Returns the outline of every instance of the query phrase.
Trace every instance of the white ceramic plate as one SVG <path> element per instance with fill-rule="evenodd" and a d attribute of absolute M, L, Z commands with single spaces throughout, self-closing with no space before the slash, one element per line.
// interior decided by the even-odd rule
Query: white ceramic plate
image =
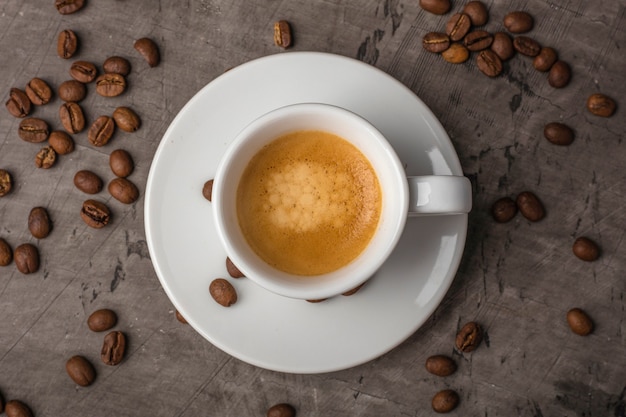
<path fill-rule="evenodd" d="M 408 175 L 446 174 L 463 175 L 457 155 L 445 131 L 426 105 L 405 86 L 380 70 L 356 60 L 335 55 L 311 52 L 287 52 L 254 60 L 226 72 L 199 91 L 183 108 L 168 128 L 156 152 L 148 178 L 145 202 L 145 228 L 152 262 L 162 285 L 172 302 L 193 328 L 214 345 L 236 358 L 266 369 L 294 373 L 322 373 L 353 367 L 378 357 L 404 341 L 424 323 L 442 300 L 456 273 L 464 247 L 467 228 L 467 215 L 410 218 L 398 246 L 376 275 L 357 293 L 349 297 L 339 296 L 320 303 L 312 303 L 277 296 L 259 287 L 248 279 L 230 279 L 225 268 L 226 254 L 216 236 L 210 204 L 201 194 L 204 182 L 212 178 L 220 159 L 230 142 L 243 127 L 262 114 L 285 105 L 303 102 L 320 102 L 342 106 L 368 119 L 388 138 L 405 164 Z M 218 277 L 228 278 L 235 287 L 239 297 L 237 303 L 228 308 L 218 305 L 208 293 L 209 282 Z"/>

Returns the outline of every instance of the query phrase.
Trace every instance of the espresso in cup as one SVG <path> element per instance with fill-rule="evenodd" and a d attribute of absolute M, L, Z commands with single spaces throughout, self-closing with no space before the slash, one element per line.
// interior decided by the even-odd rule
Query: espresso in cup
<path fill-rule="evenodd" d="M 249 245 L 259 257 L 275 268 L 293 275 L 312 276 L 332 272 L 348 264 L 360 255 L 367 246 L 376 232 L 381 214 L 382 194 L 377 176 L 369 160 L 352 144 L 340 136 L 320 130 L 301 130 L 282 135 L 264 146 L 249 162 L 242 175 L 238 186 L 236 200 L 237 218 L 243 234 Z"/>

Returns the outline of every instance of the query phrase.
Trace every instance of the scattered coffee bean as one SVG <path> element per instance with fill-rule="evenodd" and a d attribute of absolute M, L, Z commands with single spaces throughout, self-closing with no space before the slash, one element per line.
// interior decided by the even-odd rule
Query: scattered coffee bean
<path fill-rule="evenodd" d="M 556 145 L 565 146 L 569 145 L 573 142 L 574 138 L 574 131 L 568 126 L 562 123 L 556 122 L 552 122 L 545 125 L 544 130 L 544 137 L 550 142 Z"/>
<path fill-rule="evenodd" d="M 459 43 L 453 43 L 448 49 L 442 52 L 442 56 L 444 60 L 450 63 L 455 64 L 460 64 L 466 61 L 469 57 L 469 52 L 466 47 Z"/>
<path fill-rule="evenodd" d="M 59 117 L 64 128 L 68 133 L 76 134 L 81 132 L 85 127 L 85 119 L 84 114 L 80 105 L 74 102 L 65 102 L 60 106 L 59 111 Z"/>
<path fill-rule="evenodd" d="M 295 408 L 291 405 L 286 403 L 282 403 L 271 406 L 268 410 L 266 416 L 269 417 L 296 417 L 296 412 Z"/>
<path fill-rule="evenodd" d="M 237 294 L 235 289 L 230 282 L 222 278 L 218 278 L 213 280 L 210 284 L 209 289 L 210 294 L 215 301 L 219 304 L 227 308 L 237 302 Z"/>
<path fill-rule="evenodd" d="M 450 389 L 446 389 L 439 392 L 433 397 L 432 402 L 432 407 L 435 412 L 440 413 L 447 413 L 455 409 L 458 405 L 460 400 L 458 394 L 454 391 Z"/>
<path fill-rule="evenodd" d="M 152 39 L 146 38 L 141 38 L 134 42 L 134 49 L 138 51 L 141 56 L 143 57 L 150 67 L 154 67 L 158 65 L 160 61 L 160 55 L 158 47 L 156 43 Z"/>
<path fill-rule="evenodd" d="M 438 15 L 442 15 L 447 13 L 451 9 L 451 4 L 450 0 L 419 0 L 419 4 L 422 9 L 428 12 Z"/>
<path fill-rule="evenodd" d="M 459 41 L 464 38 L 469 31 L 471 27 L 471 22 L 469 16 L 463 13 L 456 13 L 449 19 L 446 25 L 446 34 L 450 37 L 451 41 Z"/>
<path fill-rule="evenodd" d="M 274 44 L 282 48 L 286 49 L 292 46 L 292 32 L 291 27 L 288 21 L 284 20 L 280 20 L 274 23 Z"/>
<path fill-rule="evenodd" d="M 61 131 L 54 131 L 50 133 L 48 141 L 50 146 L 54 149 L 56 153 L 60 155 L 64 155 L 70 153 L 74 150 L 74 142 L 71 136 L 65 132 Z"/>
<path fill-rule="evenodd" d="M 11 174 L 6 170 L 2 169 L 0 169 L 0 197 L 2 197 L 6 195 L 11 191 L 13 182 Z"/>
<path fill-rule="evenodd" d="M 227 271 L 231 277 L 236 278 L 242 278 L 246 276 L 237 268 L 229 257 L 227 257 L 226 260 L 226 265 Z"/>
<path fill-rule="evenodd" d="M 27 118 L 21 121 L 18 130 L 18 134 L 21 139 L 27 142 L 34 143 L 40 143 L 48 139 L 49 133 L 49 128 L 48 123 L 41 119 L 30 117 L 32 118 Z"/>
<path fill-rule="evenodd" d="M 75 186 L 81 191 L 88 194 L 96 194 L 102 190 L 103 186 L 103 182 L 101 178 L 96 174 L 91 171 L 87 170 L 81 170 L 76 173 L 73 180 Z"/>
<path fill-rule="evenodd" d="M 2 238 L 0 238 L 0 266 L 6 266 L 10 264 L 12 262 L 13 258 L 13 252 L 11 247 L 8 243 L 7 241 Z"/>
<path fill-rule="evenodd" d="M 117 323 L 117 316 L 115 312 L 109 309 L 100 309 L 93 312 L 88 318 L 87 323 L 88 327 L 91 331 L 98 332 L 109 330 L 114 327 Z"/>
<path fill-rule="evenodd" d="M 70 378 L 77 384 L 84 387 L 91 385 L 94 381 L 96 376 L 96 372 L 90 361 L 84 357 L 79 355 L 75 355 L 68 359 L 65 366 L 66 367 L 66 371 Z"/>
<path fill-rule="evenodd" d="M 33 414 L 31 410 L 26 404 L 19 400 L 11 400 L 6 403 L 4 411 L 7 417 L 33 417 Z"/>
<path fill-rule="evenodd" d="M 343 296 L 350 296 L 355 294 L 367 283 L 365 282 L 352 289 L 342 293 Z"/>
<path fill-rule="evenodd" d="M 489 49 L 485 49 L 480 52 L 477 57 L 477 65 L 480 71 L 484 74 L 490 77 L 496 77 L 502 73 L 503 67 L 502 62 L 496 53 Z"/>
<path fill-rule="evenodd" d="M 427 358 L 425 365 L 427 371 L 432 374 L 443 377 L 448 376 L 452 374 L 456 371 L 457 367 L 455 361 L 451 358 L 447 356 L 443 355 L 434 355 Z"/>
<path fill-rule="evenodd" d="M 567 314 L 567 321 L 569 326 L 573 332 L 581 336 L 587 336 L 593 331 L 594 327 L 593 322 L 586 312 L 579 308 L 574 308 L 569 310 Z"/>
<path fill-rule="evenodd" d="M 481 26 L 487 23 L 489 15 L 487 8 L 483 2 L 479 1 L 470 1 L 465 5 L 462 12 L 469 16 L 473 26 Z"/>
<path fill-rule="evenodd" d="M 556 52 L 553 48 L 549 47 L 543 47 L 533 61 L 533 67 L 537 70 L 543 72 L 549 71 L 552 67 L 558 60 L 558 56 Z"/>
<path fill-rule="evenodd" d="M 529 32 L 533 28 L 534 24 L 534 20 L 532 16 L 528 13 L 523 11 L 514 11 L 506 15 L 503 20 L 503 24 L 508 31 L 516 34 Z"/>
<path fill-rule="evenodd" d="M 131 108 L 127 107 L 117 107 L 114 111 L 112 116 L 117 126 L 122 130 L 128 132 L 133 132 L 139 129 L 141 125 L 141 121 L 139 117 Z"/>
<path fill-rule="evenodd" d="M 495 201 L 491 208 L 491 212 L 493 217 L 496 222 L 501 223 L 505 223 L 513 219 L 517 213 L 518 209 L 515 201 L 509 197 L 504 197 Z"/>
<path fill-rule="evenodd" d="M 35 207 L 30 211 L 28 219 L 28 227 L 31 234 L 34 238 L 39 239 L 43 239 L 47 237 L 50 233 L 52 229 L 52 223 L 49 215 L 47 211 L 44 207 Z"/>
<path fill-rule="evenodd" d="M 541 45 L 535 40 L 529 37 L 525 36 L 517 36 L 513 41 L 513 45 L 515 50 L 521 54 L 530 57 L 534 57 L 538 55 L 541 50 Z"/>
<path fill-rule="evenodd" d="M 76 52 L 78 48 L 78 39 L 74 31 L 67 29 L 60 32 L 58 36 L 57 45 L 57 52 L 59 56 L 64 59 L 69 59 L 73 57 Z"/>
<path fill-rule="evenodd" d="M 449 48 L 450 44 L 450 39 L 448 35 L 444 33 L 435 32 L 431 32 L 426 34 L 423 38 L 422 44 L 425 50 L 435 53 L 440 53 L 444 51 Z"/>
<path fill-rule="evenodd" d="M 80 214 L 84 222 L 89 226 L 93 228 L 99 229 L 105 226 L 110 222 L 111 214 L 109 208 L 104 204 L 98 201 L 89 199 L 85 201 L 82 206 Z"/>
<path fill-rule="evenodd" d="M 212 192 L 213 184 L 214 180 L 213 179 L 206 181 L 203 186 L 202 193 L 205 199 L 209 200 L 207 201 L 212 201 Z"/>
<path fill-rule="evenodd" d="M 64 101 L 69 102 L 78 102 L 82 101 L 85 97 L 87 92 L 85 84 L 73 79 L 72 80 L 68 80 L 60 84 L 58 88 L 58 94 L 60 98 Z"/>
<path fill-rule="evenodd" d="M 49 169 L 55 164 L 56 160 L 56 153 L 52 147 L 46 146 L 41 149 L 35 156 L 35 166 L 39 168 L 45 169 Z"/>
<path fill-rule="evenodd" d="M 575 256 L 584 261 L 590 262 L 594 261 L 598 259 L 600 255 L 600 250 L 597 244 L 592 240 L 586 237 L 580 237 L 575 240 L 572 250 Z"/>
<path fill-rule="evenodd" d="M 548 75 L 548 79 L 549 85 L 555 88 L 562 88 L 568 85 L 570 81 L 571 77 L 571 70 L 570 65 L 563 61 L 559 60 L 553 64 L 549 71 Z"/>
<path fill-rule="evenodd" d="M 126 347 L 126 339 L 124 334 L 119 331 L 112 331 L 104 337 L 103 345 L 101 351 L 101 359 L 106 365 L 115 366 L 119 364 L 123 359 Z"/>
<path fill-rule="evenodd" d="M 27 243 L 20 245 L 16 247 L 13 253 L 13 258 L 15 262 L 17 268 L 20 273 L 25 274 L 29 274 L 37 272 L 39 268 L 40 264 L 40 260 L 39 253 L 38 249 L 34 245 Z"/>
<path fill-rule="evenodd" d="M 186 320 L 178 310 L 176 310 L 175 313 L 176 318 L 179 322 L 184 324 L 188 324 L 187 320 Z"/>
<path fill-rule="evenodd" d="M 520 193 L 517 197 L 516 202 L 518 208 L 520 212 L 524 217 L 530 221 L 535 222 L 540 220 L 545 217 L 545 211 L 544 207 L 542 203 L 536 195 L 528 191 Z"/>
<path fill-rule="evenodd" d="M 84 6 L 84 0 L 56 0 L 55 3 L 57 9 L 60 14 L 65 15 L 74 13 L 80 11 Z"/>
<path fill-rule="evenodd" d="M 600 93 L 590 95 L 587 101 L 587 109 L 593 114 L 597 116 L 604 117 L 608 117 L 612 116 L 616 109 L 617 105 L 615 101 L 611 98 L 605 95 Z"/>
<path fill-rule="evenodd" d="M 493 41 L 493 35 L 488 32 L 481 30 L 469 32 L 462 41 L 467 48 L 467 49 L 473 52 L 480 51 L 486 49 L 490 47 Z"/>
<path fill-rule="evenodd" d="M 126 178 L 133 172 L 134 168 L 134 163 L 132 158 L 130 154 L 126 151 L 122 149 L 118 149 L 113 151 L 110 155 L 109 160 L 109 164 L 112 171 L 117 177 Z"/>
<path fill-rule="evenodd" d="M 455 345 L 458 351 L 468 353 L 474 351 L 481 342 L 483 337 L 483 332 L 481 327 L 478 323 L 474 322 L 468 322 L 458 331 L 455 342 Z"/>
<path fill-rule="evenodd" d="M 111 196 L 122 203 L 127 204 L 132 204 L 137 200 L 139 196 L 139 192 L 137 188 L 134 183 L 125 178 L 119 178 L 119 177 L 110 181 L 108 186 L 108 190 Z"/>
<path fill-rule="evenodd" d="M 491 46 L 491 50 L 495 52 L 502 61 L 506 61 L 510 59 L 514 54 L 515 50 L 513 46 L 513 42 L 510 36 L 503 32 L 496 32 Z"/>
<path fill-rule="evenodd" d="M 125 77 L 120 74 L 112 73 L 106 73 L 99 76 L 96 80 L 96 92 L 100 95 L 104 97 L 115 97 L 120 95 L 125 91 L 127 86 Z"/>
<path fill-rule="evenodd" d="M 130 62 L 126 59 L 122 57 L 118 56 L 113 56 L 106 59 L 103 64 L 103 69 L 105 73 L 116 73 L 125 76 L 125 77 L 129 75 L 131 70 L 131 66 Z"/>
<path fill-rule="evenodd" d="M 323 298 L 319 299 L 307 299 L 306 301 L 309 303 L 320 303 L 325 301 L 329 299 L 327 298 Z"/>
<path fill-rule="evenodd" d="M 111 117 L 107 116 L 99 116 L 93 123 L 90 127 L 88 131 L 88 139 L 93 146 L 100 147 L 106 145 L 112 137 L 115 131 L 115 122 Z"/>
<path fill-rule="evenodd" d="M 15 116 L 13 117 L 23 118 L 29 115 L 31 111 L 31 102 L 26 93 L 20 89 L 16 88 L 11 88 L 9 98 L 5 104 L 7 109 L 11 115 Z"/>
<path fill-rule="evenodd" d="M 43 80 L 39 78 L 34 78 L 25 86 L 25 91 L 32 104 L 39 105 L 44 105 L 50 102 L 52 95 L 52 90 L 48 84 Z"/>
<path fill-rule="evenodd" d="M 92 63 L 87 61 L 77 61 L 72 63 L 69 71 L 72 78 L 80 82 L 85 83 L 89 83 L 95 80 L 97 76 L 97 70 L 96 65 Z"/>

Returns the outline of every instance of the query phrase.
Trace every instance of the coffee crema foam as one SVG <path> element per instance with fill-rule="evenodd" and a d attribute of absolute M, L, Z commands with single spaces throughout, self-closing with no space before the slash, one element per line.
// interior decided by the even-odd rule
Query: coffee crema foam
<path fill-rule="evenodd" d="M 354 260 L 368 245 L 377 228 L 381 210 L 382 196 L 378 179 L 369 161 L 355 146 L 339 136 L 324 131 L 298 131 L 280 137 L 271 142 L 254 156 L 244 171 L 237 190 L 237 216 L 242 231 L 251 247 L 264 261 L 280 270 L 297 275 L 319 275 L 338 269 Z"/>

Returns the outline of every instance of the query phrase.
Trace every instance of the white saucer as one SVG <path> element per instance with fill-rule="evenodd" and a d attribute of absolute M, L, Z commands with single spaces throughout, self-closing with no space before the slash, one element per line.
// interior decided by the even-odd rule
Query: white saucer
<path fill-rule="evenodd" d="M 380 70 L 356 60 L 331 54 L 308 52 L 287 52 L 254 60 L 228 71 L 207 85 L 190 100 L 171 123 L 156 152 L 148 178 L 145 202 L 145 224 L 148 245 L 154 267 L 164 289 L 174 305 L 195 330 L 220 349 L 241 360 L 266 369 L 295 373 L 322 373 L 353 367 L 378 357 L 404 341 L 424 323 L 442 300 L 456 273 L 466 240 L 467 215 L 410 218 L 396 250 L 375 276 L 357 293 L 349 297 L 339 296 L 320 303 L 313 303 L 276 296 L 247 279 L 231 279 L 225 269 L 226 253 L 217 239 L 210 204 L 201 194 L 203 183 L 212 178 L 222 154 L 240 129 L 259 116 L 277 107 L 300 102 L 320 102 L 342 106 L 368 119 L 388 138 L 405 164 L 408 175 L 447 174 L 462 175 L 459 160 L 445 131 L 426 105 L 402 84 Z M 218 305 L 208 293 L 209 282 L 218 277 L 227 278 L 237 289 L 239 300 L 229 309 Z"/>

